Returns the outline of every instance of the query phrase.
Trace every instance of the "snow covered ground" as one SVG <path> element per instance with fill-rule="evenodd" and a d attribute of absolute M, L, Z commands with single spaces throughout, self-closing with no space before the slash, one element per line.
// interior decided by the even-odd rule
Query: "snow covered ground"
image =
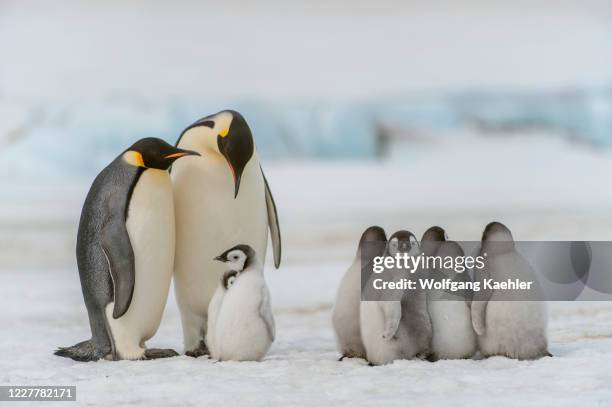
<path fill-rule="evenodd" d="M 385 367 L 369 367 L 362 359 L 338 362 L 330 322 L 330 304 L 318 306 L 303 293 L 303 307 L 276 310 L 277 339 L 264 362 L 232 362 L 214 363 L 206 358 L 194 359 L 184 356 L 159 361 L 79 363 L 53 356 L 50 351 L 56 346 L 70 344 L 87 336 L 87 323 L 80 297 L 80 290 L 74 273 L 66 271 L 43 274 L 36 271 L 10 273 L 10 284 L 2 285 L 3 308 L 11 311 L 4 319 L 5 330 L 0 340 L 0 356 L 3 366 L 0 376 L 1 384 L 50 384 L 77 385 L 77 401 L 83 405 L 149 404 L 162 405 L 224 406 L 229 405 L 259 406 L 384 405 L 422 405 L 533 406 L 611 405 L 612 399 L 612 305 L 604 303 L 556 303 L 551 307 L 550 348 L 555 357 L 531 362 L 519 362 L 498 357 L 479 361 L 400 361 Z M 181 344 L 179 315 L 171 299 L 161 329 L 149 345 L 179 348 Z M 308 279 L 307 271 L 286 268 L 278 272 L 290 274 L 297 278 Z M 329 267 L 328 272 L 338 275 L 336 267 Z M 273 292 L 280 288 L 273 284 Z"/>
<path fill-rule="evenodd" d="M 283 406 L 290 405 L 492 405 L 612 405 L 612 303 L 553 303 L 550 307 L 550 350 L 556 357 L 526 363 L 500 358 L 477 361 L 400 361 L 385 367 L 369 367 L 361 359 L 338 362 L 330 319 L 336 286 L 351 260 L 361 231 L 370 224 L 379 223 L 390 232 L 405 227 L 420 235 L 430 224 L 441 224 L 453 239 L 477 239 L 485 223 L 497 218 L 510 226 L 518 239 L 577 239 L 612 240 L 612 192 L 605 180 L 612 169 L 612 155 L 547 137 L 484 138 L 467 136 L 433 141 L 420 140 L 394 149 L 396 157 L 388 162 L 264 163 L 280 212 L 284 241 L 284 256 L 281 270 L 266 269 L 277 323 L 277 339 L 267 357 L 261 363 L 219 363 L 182 356 L 159 361 L 78 363 L 51 355 L 56 346 L 70 345 L 88 337 L 88 325 L 73 257 L 76 222 L 89 180 L 72 179 L 38 185 L 32 181 L 2 180 L 6 188 L 0 206 L 0 307 L 5 311 L 0 346 L 0 383 L 17 385 L 48 384 L 76 385 L 79 405 L 110 405 L 114 404 Z M 181 348 L 180 318 L 172 295 L 159 331 L 148 346 Z"/>

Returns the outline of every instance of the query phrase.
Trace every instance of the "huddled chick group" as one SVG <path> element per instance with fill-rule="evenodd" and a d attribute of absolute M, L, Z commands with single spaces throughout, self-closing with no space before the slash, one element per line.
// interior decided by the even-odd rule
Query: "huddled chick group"
<path fill-rule="evenodd" d="M 535 302 L 512 298 L 512 293 L 489 289 L 463 293 L 452 298 L 440 290 L 423 288 L 417 285 L 412 289 L 396 293 L 382 292 L 375 293 L 371 281 L 362 282 L 362 266 L 370 266 L 374 256 L 394 256 L 398 253 L 405 253 L 409 256 L 436 256 L 457 258 L 464 255 L 463 248 L 456 242 L 447 240 L 446 233 L 441 227 L 435 226 L 428 229 L 423 235 L 420 242 L 408 231 L 397 231 L 388 240 L 382 227 L 372 226 L 363 231 L 354 261 L 345 274 L 338 289 L 332 320 L 342 361 L 346 357 L 367 359 L 371 365 L 384 365 L 399 359 L 426 359 L 433 362 L 442 359 L 466 359 L 499 355 L 522 360 L 529 360 L 551 355 L 548 351 L 546 302 L 536 293 Z M 506 226 L 498 222 L 492 222 L 485 227 L 481 240 L 479 254 L 485 254 L 485 268 L 472 276 L 468 273 L 457 273 L 441 268 L 432 271 L 439 277 L 468 281 L 472 279 L 529 277 L 535 279 L 535 272 L 515 248 L 512 234 Z M 396 280 L 410 276 L 407 270 L 393 270 L 389 275 Z"/>

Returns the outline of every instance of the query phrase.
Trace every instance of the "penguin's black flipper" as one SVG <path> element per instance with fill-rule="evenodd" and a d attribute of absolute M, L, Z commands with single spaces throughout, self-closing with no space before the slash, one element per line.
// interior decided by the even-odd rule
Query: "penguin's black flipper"
<path fill-rule="evenodd" d="M 265 185 L 265 195 L 268 218 L 268 222 L 271 234 L 271 238 L 273 246 L 274 263 L 276 268 L 280 267 L 281 257 L 281 236 L 277 212 L 276 206 L 265 175 L 260 167 Z"/>
<path fill-rule="evenodd" d="M 125 314 L 130 306 L 134 289 L 135 279 L 135 262 L 133 249 L 129 237 L 125 221 L 126 220 L 113 218 L 104 227 L 101 232 L 101 242 L 102 248 L 108 262 L 113 284 L 114 294 L 114 301 L 113 318 L 118 318 Z"/>
<path fill-rule="evenodd" d="M 482 288 L 473 294 L 471 305 L 471 309 L 472 325 L 476 334 L 480 336 L 485 334 L 486 328 L 486 311 L 489 300 L 493 294 L 492 290 L 484 288 L 484 278 L 490 278 L 490 273 L 487 268 L 485 262 L 485 266 L 481 271 L 475 272 L 474 281 L 479 281 Z"/>

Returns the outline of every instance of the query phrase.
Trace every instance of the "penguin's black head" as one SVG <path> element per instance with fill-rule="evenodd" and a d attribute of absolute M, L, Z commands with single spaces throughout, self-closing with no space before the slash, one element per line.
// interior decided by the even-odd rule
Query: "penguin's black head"
<path fill-rule="evenodd" d="M 446 235 L 446 233 L 444 229 L 438 226 L 432 226 L 424 233 L 422 237 L 421 242 L 426 241 L 433 241 L 442 242 L 447 240 Z"/>
<path fill-rule="evenodd" d="M 251 130 L 243 116 L 235 110 L 225 110 L 213 115 L 200 119 L 185 129 L 176 144 L 183 144 L 190 146 L 197 146 L 217 152 L 223 156 L 228 164 L 233 178 L 235 189 L 235 198 L 237 197 L 243 172 L 254 153 L 254 143 Z"/>
<path fill-rule="evenodd" d="M 483 232 L 482 238 L 481 253 L 491 253 L 491 254 L 508 252 L 514 250 L 515 247 L 513 237 L 511 231 L 506 226 L 499 222 L 490 222 L 485 228 Z"/>
<path fill-rule="evenodd" d="M 441 243 L 447 241 L 446 233 L 443 228 L 437 226 L 433 226 L 428 229 L 423 235 L 421 241 L 421 246 L 422 250 L 425 255 L 430 256 L 434 254 L 439 248 Z"/>
<path fill-rule="evenodd" d="M 123 157 L 124 161 L 131 165 L 139 167 L 166 170 L 170 167 L 175 160 L 184 156 L 195 155 L 199 156 L 200 154 L 193 151 L 180 149 L 171 145 L 160 139 L 152 138 L 144 138 L 139 140 L 135 143 L 123 153 Z"/>
<path fill-rule="evenodd" d="M 410 231 L 400 230 L 391 235 L 387 244 L 387 251 L 389 255 L 394 255 L 399 252 L 400 253 L 408 253 L 415 249 L 419 249 L 419 244 L 415 236 Z"/>
<path fill-rule="evenodd" d="M 364 243 L 369 242 L 386 241 L 386 235 L 384 229 L 378 226 L 370 226 L 363 232 L 360 241 L 360 247 Z"/>
<path fill-rule="evenodd" d="M 489 241 L 513 241 L 513 237 L 511 231 L 503 224 L 499 222 L 490 222 L 485 228 L 482 235 L 482 242 Z"/>
<path fill-rule="evenodd" d="M 385 248 L 387 239 L 384 229 L 378 226 L 370 226 L 363 232 L 359 242 L 357 253 L 358 255 L 365 249 L 369 253 L 377 255 L 381 255 Z"/>
<path fill-rule="evenodd" d="M 226 263 L 230 269 L 240 272 L 246 269 L 251 265 L 252 265 L 256 255 L 255 251 L 249 245 L 239 244 L 227 250 L 213 259 L 219 261 Z"/>

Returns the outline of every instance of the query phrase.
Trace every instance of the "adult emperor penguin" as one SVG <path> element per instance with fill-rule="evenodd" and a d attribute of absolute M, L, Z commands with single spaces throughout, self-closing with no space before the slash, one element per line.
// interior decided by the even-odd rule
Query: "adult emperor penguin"
<path fill-rule="evenodd" d="M 366 350 L 367 360 L 373 365 L 379 365 L 391 363 L 398 359 L 425 358 L 429 356 L 430 346 L 432 335 L 432 325 L 427 309 L 426 291 L 420 289 L 417 281 L 416 288 L 390 293 L 384 292 L 377 301 L 368 300 L 376 295 L 370 291 L 367 296 L 367 300 L 361 301 L 360 315 L 362 339 Z M 394 256 L 398 253 L 406 253 L 410 256 L 418 256 L 422 252 L 414 235 L 407 231 L 398 231 L 389 238 L 385 255 Z M 385 270 L 381 276 L 388 275 L 391 282 L 398 282 L 405 278 L 414 280 L 407 269 Z M 379 275 L 373 275 L 364 290 L 373 290 L 372 279 L 380 278 Z"/>
<path fill-rule="evenodd" d="M 502 282 L 516 279 L 533 282 L 532 288 L 527 292 L 523 293 L 516 291 L 488 289 L 481 289 L 475 293 L 471 309 L 473 327 L 477 335 L 479 350 L 484 357 L 499 355 L 522 360 L 528 360 L 552 355 L 548 352 L 547 329 L 547 314 L 546 303 L 539 288 L 535 272 L 523 256 L 517 252 L 511 232 L 506 226 L 498 222 L 489 223 L 483 232 L 480 255 L 485 257 L 484 269 L 475 271 L 475 279 L 483 283 L 486 278 Z"/>
<path fill-rule="evenodd" d="M 371 226 L 364 231 L 359 242 L 357 251 L 353 262 L 346 272 L 339 286 L 332 315 L 332 321 L 336 336 L 338 349 L 341 355 L 340 361 L 347 357 L 366 358 L 366 353 L 361 336 L 360 321 L 361 279 L 362 254 L 369 257 L 365 261 L 369 263 L 373 257 L 383 255 L 387 239 L 384 229 L 378 226 Z"/>
<path fill-rule="evenodd" d="M 144 342 L 153 336 L 158 329 L 166 302 L 172 275 L 174 256 L 174 211 L 171 181 L 167 170 L 177 158 L 199 153 L 176 148 L 157 138 L 146 138 L 138 141 L 112 161 L 95 179 L 87 196 L 82 210 L 78 232 L 76 252 L 81 284 L 93 338 L 70 347 L 58 349 L 54 354 L 80 361 L 91 361 L 103 358 L 114 359 L 138 359 L 174 356 L 178 354 L 170 349 L 145 349 Z"/>
<path fill-rule="evenodd" d="M 237 244 L 248 244 L 257 252 L 263 263 L 266 252 L 268 231 L 270 227 L 274 256 L 274 264 L 278 269 L 281 259 L 281 240 L 276 208 L 270 189 L 261 168 L 251 132 L 245 120 L 238 112 L 227 110 L 199 120 L 183 131 L 177 143 L 178 147 L 198 151 L 202 156 L 182 160 L 172 167 L 172 176 L 175 202 L 176 226 L 175 287 L 177 301 L 181 312 L 186 355 L 197 357 L 208 353 L 205 342 L 208 306 L 224 269 L 222 263 L 212 260 L 219 253 Z"/>
<path fill-rule="evenodd" d="M 431 289 L 427 293 L 428 311 L 431 319 L 433 332 L 430 361 L 435 361 L 439 359 L 464 359 L 471 358 L 477 350 L 476 335 L 472 326 L 470 305 L 472 296 L 464 292 L 448 292 L 444 290 Z M 445 263 L 449 257 L 455 260 L 464 256 L 463 250 L 457 242 L 451 241 L 443 241 L 439 246 L 434 255 Z M 460 273 L 453 269 L 447 269 L 442 266 L 434 269 L 430 276 L 436 280 L 445 279 L 455 282 L 467 282 L 471 281 L 466 269 Z"/>
<path fill-rule="evenodd" d="M 270 298 L 263 274 L 263 266 L 259 260 L 255 251 L 248 245 L 241 244 L 233 247 L 215 258 L 230 268 L 225 274 L 211 304 L 209 316 L 207 338 L 212 358 L 222 361 L 259 361 L 265 356 L 275 338 L 275 326 L 270 303 Z"/>

